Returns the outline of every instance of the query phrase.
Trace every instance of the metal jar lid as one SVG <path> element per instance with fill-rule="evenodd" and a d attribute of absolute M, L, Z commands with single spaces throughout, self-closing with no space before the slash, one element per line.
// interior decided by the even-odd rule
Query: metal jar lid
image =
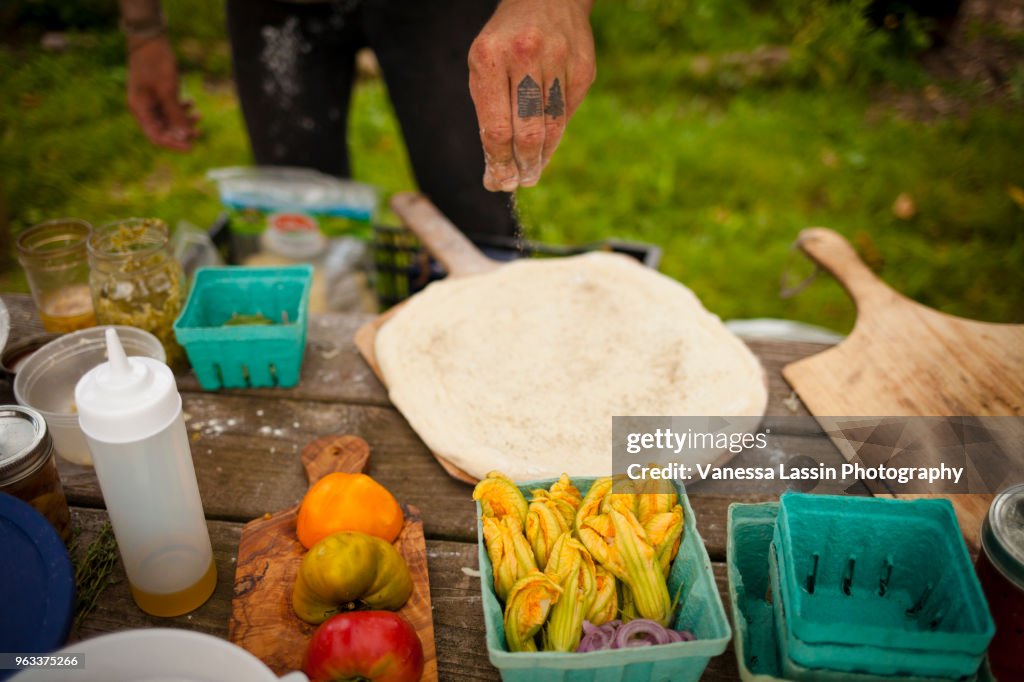
<path fill-rule="evenodd" d="M 0 486 L 18 481 L 37 470 L 52 452 L 52 442 L 44 419 L 41 414 L 27 407 L 6 405 L 0 407 Z"/>
<path fill-rule="evenodd" d="M 1018 484 L 998 494 L 990 508 L 983 525 L 981 537 L 983 550 L 994 567 L 1020 589 L 1024 591 L 1024 484 Z"/>

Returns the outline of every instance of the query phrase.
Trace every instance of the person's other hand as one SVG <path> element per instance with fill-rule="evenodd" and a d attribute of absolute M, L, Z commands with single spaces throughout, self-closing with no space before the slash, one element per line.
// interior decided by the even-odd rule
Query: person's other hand
<path fill-rule="evenodd" d="M 127 103 L 143 132 L 153 144 L 166 148 L 181 151 L 189 151 L 193 140 L 198 136 L 198 117 L 192 110 L 192 103 L 179 98 L 179 79 L 176 61 L 172 48 L 164 36 L 144 40 L 137 46 L 129 45 L 127 89 Z"/>
<path fill-rule="evenodd" d="M 595 59 L 592 31 L 589 22 L 590 0 L 503 0 L 469 50 L 470 90 L 477 112 L 486 165 L 483 183 L 491 191 L 512 191 L 518 186 L 535 186 L 561 138 L 567 121 L 579 106 L 595 77 Z"/>

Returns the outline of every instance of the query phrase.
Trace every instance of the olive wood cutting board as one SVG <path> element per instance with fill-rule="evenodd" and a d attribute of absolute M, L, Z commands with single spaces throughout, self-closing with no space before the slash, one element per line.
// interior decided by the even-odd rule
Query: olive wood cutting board
<path fill-rule="evenodd" d="M 265 516 L 245 524 L 240 540 L 234 582 L 234 592 L 228 639 L 258 657 L 278 675 L 301 669 L 308 643 L 316 627 L 299 619 L 291 608 L 291 594 L 301 560 L 306 551 L 296 538 L 296 522 L 299 506 Z M 419 510 L 409 505 L 402 505 L 405 518 L 404 526 L 395 544 L 408 566 L 413 582 L 413 591 L 409 600 L 399 612 L 416 630 L 423 647 L 425 665 L 422 681 L 435 682 L 438 677 L 423 525 Z M 310 484 L 333 472 L 359 473 L 365 468 L 370 452 L 368 444 L 358 436 L 342 435 L 321 438 L 307 445 L 302 452 L 302 459 Z"/>
<path fill-rule="evenodd" d="M 429 252 L 444 266 L 449 276 L 454 277 L 470 276 L 491 271 L 499 267 L 500 263 L 487 257 L 424 196 L 416 193 L 405 192 L 394 195 L 390 203 L 392 210 L 418 238 Z M 381 382 L 387 385 L 376 359 L 375 348 L 377 333 L 404 304 L 399 304 L 359 328 L 354 337 L 354 343 Z M 478 481 L 444 458 L 432 453 L 449 474 L 455 478 L 474 485 Z"/>
<path fill-rule="evenodd" d="M 852 298 L 857 308 L 857 319 L 851 335 L 834 347 L 786 366 L 782 373 L 812 414 L 822 420 L 827 417 L 852 416 L 1024 416 L 1024 325 L 984 323 L 944 314 L 905 297 L 884 283 L 864 264 L 850 244 L 836 232 L 822 227 L 801 231 L 797 245 L 820 266 L 833 275 Z M 974 547 L 992 496 L 980 494 L 950 495 L 966 538 Z"/>

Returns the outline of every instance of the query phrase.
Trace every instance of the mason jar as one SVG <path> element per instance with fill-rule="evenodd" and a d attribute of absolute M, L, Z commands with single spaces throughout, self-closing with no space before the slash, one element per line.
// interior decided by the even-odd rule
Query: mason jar
<path fill-rule="evenodd" d="M 44 418 L 37 411 L 21 406 L 0 406 L 0 491 L 22 499 L 42 514 L 54 527 L 65 542 L 69 536 L 70 513 L 56 463 L 51 438 Z"/>
<path fill-rule="evenodd" d="M 982 547 L 977 559 L 976 570 L 997 629 L 988 651 L 988 659 L 993 674 L 997 680 L 1024 680 L 1024 584 L 1024 484 L 1018 484 L 996 495 L 982 527 L 981 540 Z"/>
<path fill-rule="evenodd" d="M 96 322 L 89 284 L 89 264 L 87 256 L 87 243 L 91 230 L 89 223 L 75 219 L 58 219 L 33 226 L 20 234 L 16 242 L 19 262 L 25 272 L 43 327 L 50 332 L 65 333 L 94 326 Z"/>
<path fill-rule="evenodd" d="M 91 293 L 98 323 L 137 327 L 151 333 L 159 339 L 166 352 L 167 364 L 176 370 L 183 368 L 185 357 L 184 351 L 176 342 L 173 325 L 182 308 L 185 282 L 182 268 L 171 252 L 168 226 L 162 220 L 150 218 L 131 218 L 110 223 L 95 229 L 88 242 Z"/>

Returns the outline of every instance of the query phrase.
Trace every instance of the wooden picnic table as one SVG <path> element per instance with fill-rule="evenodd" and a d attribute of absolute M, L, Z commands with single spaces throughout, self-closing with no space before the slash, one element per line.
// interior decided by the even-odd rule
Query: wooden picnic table
<path fill-rule="evenodd" d="M 352 340 L 355 330 L 372 316 L 361 314 L 329 314 L 311 317 L 301 381 L 295 388 L 203 391 L 191 374 L 178 378 L 194 461 L 218 570 L 217 588 L 209 601 L 192 613 L 167 620 L 147 615 L 134 605 L 120 564 L 96 608 L 84 621 L 78 634 L 82 639 L 117 630 L 150 627 L 180 627 L 227 637 L 238 543 L 244 524 L 258 516 L 290 507 L 302 499 L 307 483 L 299 455 L 305 445 L 321 435 L 358 434 L 372 446 L 368 472 L 402 501 L 418 506 L 423 515 L 440 680 L 496 680 L 499 673 L 488 661 L 477 563 L 476 524 L 470 486 L 448 476 L 398 411 L 389 403 L 386 391 L 356 350 Z M 775 496 L 757 493 L 748 495 L 690 495 L 698 528 L 707 548 L 721 595 L 728 611 L 726 567 L 726 513 L 730 502 L 761 501 Z M 770 392 L 768 415 L 808 415 L 779 373 L 783 365 L 826 348 L 822 344 L 749 340 L 748 345 L 759 356 L 767 372 Z M 107 518 L 94 470 L 60 460 L 60 470 L 75 526 L 80 530 L 79 551 L 90 543 Z M 6 293 L 3 297 L 11 315 L 11 343 L 43 332 L 30 296 Z M 827 439 L 780 433 L 790 448 L 828 461 L 840 456 Z M 727 652 L 711 660 L 703 680 L 739 679 L 731 644 Z M 0 401 L 15 402 L 10 387 L 0 381 Z"/>

